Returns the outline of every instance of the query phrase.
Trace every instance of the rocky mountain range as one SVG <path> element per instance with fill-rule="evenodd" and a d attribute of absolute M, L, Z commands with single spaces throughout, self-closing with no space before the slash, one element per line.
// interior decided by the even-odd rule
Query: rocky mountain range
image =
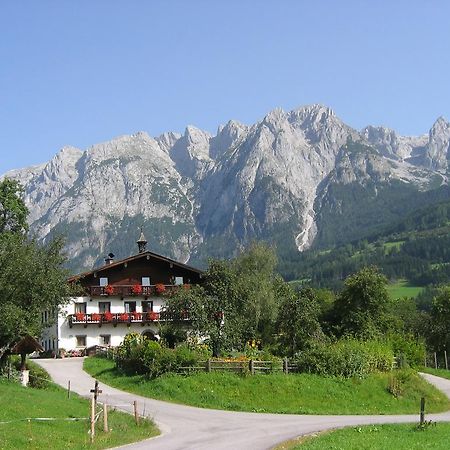
<path fill-rule="evenodd" d="M 151 250 L 185 262 L 202 265 L 208 257 L 229 257 L 252 240 L 261 239 L 276 244 L 282 258 L 284 252 L 302 251 L 310 247 L 333 244 L 333 236 L 326 232 L 327 224 L 341 220 L 357 191 L 362 198 L 373 199 L 394 191 L 423 192 L 446 186 L 450 154 L 450 123 L 443 118 L 437 119 L 427 135 L 411 137 L 398 135 L 393 129 L 369 126 L 359 132 L 344 123 L 328 107 L 313 104 L 288 112 L 278 108 L 250 127 L 233 120 L 219 127 L 216 136 L 189 125 L 183 135 L 170 132 L 154 138 L 143 132 L 119 137 L 84 150 L 64 146 L 49 163 L 11 171 L 3 175 L 18 180 L 24 185 L 31 231 L 43 241 L 61 233 L 65 236 L 71 270 L 88 269 L 101 262 L 105 254 L 112 252 L 119 258 L 136 252 L 135 241 L 142 226 Z M 359 214 L 365 214 L 363 205 Z"/>

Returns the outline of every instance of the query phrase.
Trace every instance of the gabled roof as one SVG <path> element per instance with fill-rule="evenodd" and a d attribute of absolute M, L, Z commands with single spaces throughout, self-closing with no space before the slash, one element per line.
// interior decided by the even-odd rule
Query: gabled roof
<path fill-rule="evenodd" d="M 149 251 L 145 251 L 145 252 L 134 255 L 124 259 L 118 260 L 110 264 L 106 264 L 102 266 L 89 271 L 78 274 L 73 276 L 68 279 L 69 282 L 77 281 L 78 280 L 97 273 L 97 274 L 111 269 L 112 268 L 117 267 L 125 263 L 136 261 L 140 259 L 155 259 L 159 261 L 166 262 L 180 268 L 194 272 L 201 275 L 205 272 L 193 267 L 176 261 L 169 258 Z"/>
<path fill-rule="evenodd" d="M 41 352 L 45 350 L 39 343 L 36 339 L 29 335 L 25 335 L 20 341 L 16 343 L 14 347 L 12 348 L 11 353 L 16 354 L 21 354 L 23 353 L 30 354 L 36 351 Z"/>

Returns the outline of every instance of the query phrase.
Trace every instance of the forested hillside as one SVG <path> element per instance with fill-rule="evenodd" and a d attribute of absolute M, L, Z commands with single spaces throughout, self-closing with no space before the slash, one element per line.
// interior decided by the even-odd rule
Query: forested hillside
<path fill-rule="evenodd" d="M 280 261 L 279 268 L 287 280 L 302 280 L 316 286 L 336 288 L 340 286 L 344 278 L 364 266 L 377 265 L 390 280 L 407 279 L 412 285 L 423 286 L 448 282 L 450 278 L 450 200 L 446 200 L 419 209 L 409 214 L 403 219 L 384 226 L 364 237 L 333 248 L 318 248 L 309 250 L 300 254 L 292 253 Z M 435 191 L 419 194 L 409 206 L 423 202 L 437 200 L 448 195 L 449 189 L 445 187 Z M 401 205 L 401 209 L 405 210 L 409 205 Z"/>

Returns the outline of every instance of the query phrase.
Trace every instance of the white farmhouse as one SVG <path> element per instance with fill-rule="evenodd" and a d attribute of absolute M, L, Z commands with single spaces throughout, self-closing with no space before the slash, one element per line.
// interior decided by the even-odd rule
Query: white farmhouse
<path fill-rule="evenodd" d="M 98 345 L 107 346 L 116 346 L 121 343 L 126 334 L 133 331 L 157 340 L 159 324 L 164 319 L 159 316 L 166 296 L 178 289 L 184 289 L 201 281 L 202 274 L 200 270 L 146 250 L 146 240 L 142 233 L 138 241 L 139 254 L 115 262 L 114 255 L 110 254 L 102 267 L 71 277 L 69 283 L 78 282 L 84 290 L 84 295 L 72 299 L 59 313 L 54 325 L 50 326 L 43 334 L 41 342 L 45 350 L 81 350 Z M 46 312 L 42 314 L 44 321 L 50 320 Z"/>

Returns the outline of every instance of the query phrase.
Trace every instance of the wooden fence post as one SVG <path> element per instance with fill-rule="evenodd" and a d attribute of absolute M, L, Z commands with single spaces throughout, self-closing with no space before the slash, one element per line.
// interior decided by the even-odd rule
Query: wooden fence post
<path fill-rule="evenodd" d="M 448 369 L 448 364 L 447 353 L 445 349 L 444 351 L 445 367 L 447 371 Z"/>
<path fill-rule="evenodd" d="M 70 379 L 68 382 L 67 394 L 67 398 L 70 399 L 71 385 Z"/>
<path fill-rule="evenodd" d="M 253 359 L 250 359 L 249 363 L 249 367 L 251 375 L 254 375 L 255 374 L 254 363 Z"/>
<path fill-rule="evenodd" d="M 286 374 L 288 374 L 288 369 L 289 371 L 288 364 L 288 359 L 286 356 L 283 360 L 283 372 Z"/>
<path fill-rule="evenodd" d="M 135 422 L 137 426 L 139 423 L 139 418 L 137 406 L 137 402 L 136 400 L 133 402 L 134 412 Z"/>
<path fill-rule="evenodd" d="M 108 406 L 106 400 L 103 404 L 103 428 L 104 432 L 109 432 L 108 423 Z"/>
<path fill-rule="evenodd" d="M 436 352 L 434 352 L 434 355 L 435 369 L 439 368 L 438 367 L 437 360 L 437 356 Z"/>
<path fill-rule="evenodd" d="M 420 425 L 423 425 L 425 421 L 425 398 L 423 397 L 421 398 L 420 413 Z"/>
<path fill-rule="evenodd" d="M 207 362 L 207 372 L 210 373 L 212 369 L 211 368 L 211 359 L 208 359 Z"/>
<path fill-rule="evenodd" d="M 91 406 L 90 423 L 90 439 L 92 443 L 94 441 L 95 431 L 95 400 L 93 395 L 91 398 L 91 403 L 90 408 Z"/>

